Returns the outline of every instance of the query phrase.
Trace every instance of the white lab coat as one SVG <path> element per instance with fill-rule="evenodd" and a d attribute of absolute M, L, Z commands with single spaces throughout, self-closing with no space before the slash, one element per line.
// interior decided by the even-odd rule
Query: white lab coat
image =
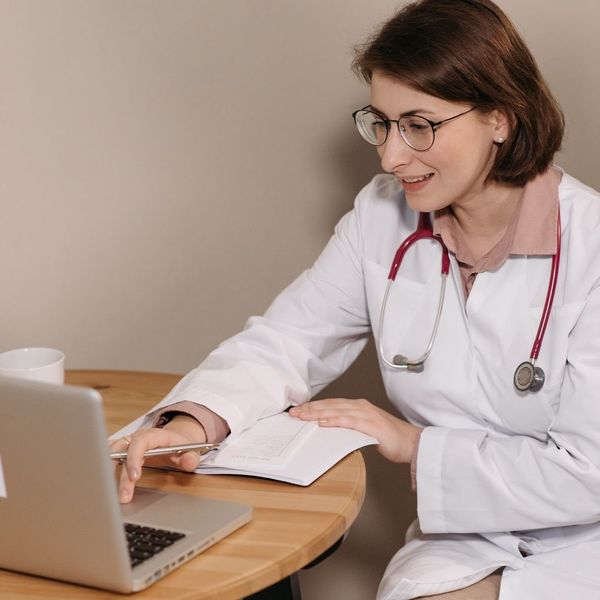
<path fill-rule="evenodd" d="M 465 587 L 504 565 L 500 600 L 561 598 L 600 599 L 600 288 L 600 195 L 564 173 L 559 190 L 562 225 L 562 255 L 554 304 L 538 363 L 546 373 L 546 383 L 540 393 L 517 393 L 512 382 L 516 365 L 528 359 L 546 297 L 551 257 L 511 256 L 497 271 L 479 274 L 465 305 L 457 264 L 452 256 L 444 307 L 435 345 L 422 373 L 396 372 L 379 361 L 389 399 L 411 422 L 425 428 L 420 440 L 417 469 L 418 517 L 423 534 L 400 549 L 387 568 L 378 593 L 380 600 L 401 600 Z M 354 209 L 343 218 L 317 262 L 277 297 L 264 316 L 250 318 L 244 331 L 222 344 L 200 366 L 185 377 L 159 406 L 183 400 L 198 401 L 224 417 L 234 433 L 295 403 L 305 402 L 348 368 L 362 350 L 378 319 L 391 260 L 400 242 L 415 229 L 416 215 L 408 208 L 395 178 L 379 175 L 359 194 Z M 410 249 L 392 288 L 386 312 L 383 347 L 388 358 L 399 352 L 411 357 L 420 355 L 429 336 L 437 308 L 440 266 L 439 244 L 425 240 Z"/>

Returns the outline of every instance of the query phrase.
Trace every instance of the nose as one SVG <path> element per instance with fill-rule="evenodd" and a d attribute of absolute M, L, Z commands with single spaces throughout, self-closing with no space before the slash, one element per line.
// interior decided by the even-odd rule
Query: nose
<path fill-rule="evenodd" d="M 381 162 L 382 169 L 386 172 L 390 173 L 400 166 L 404 166 L 409 163 L 412 158 L 411 148 L 405 142 L 396 126 L 392 125 L 385 143 L 378 147 L 378 152 Z"/>

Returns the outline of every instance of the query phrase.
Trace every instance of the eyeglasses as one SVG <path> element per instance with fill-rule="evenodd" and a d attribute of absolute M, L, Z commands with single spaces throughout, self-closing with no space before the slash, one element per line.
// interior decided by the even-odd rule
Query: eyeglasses
<path fill-rule="evenodd" d="M 392 123 L 396 123 L 400 134 L 408 146 L 417 151 L 426 151 L 434 145 L 436 131 L 443 125 L 475 110 L 476 106 L 464 112 L 449 118 L 436 122 L 431 121 L 419 115 L 405 115 L 396 120 L 390 119 L 373 110 L 369 105 L 352 114 L 360 135 L 369 143 L 376 146 L 382 146 L 388 138 Z"/>

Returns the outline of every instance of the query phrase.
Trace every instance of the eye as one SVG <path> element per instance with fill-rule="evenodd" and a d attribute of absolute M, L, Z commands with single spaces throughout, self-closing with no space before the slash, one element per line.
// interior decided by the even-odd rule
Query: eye
<path fill-rule="evenodd" d="M 409 130 L 416 133 L 420 133 L 426 131 L 430 129 L 430 125 L 426 120 L 421 117 L 415 116 L 411 116 L 409 117 L 405 117 L 401 120 L 402 126 L 405 130 Z"/>

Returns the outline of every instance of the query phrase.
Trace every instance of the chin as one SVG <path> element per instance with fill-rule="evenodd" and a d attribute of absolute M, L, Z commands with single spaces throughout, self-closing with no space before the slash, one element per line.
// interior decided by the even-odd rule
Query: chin
<path fill-rule="evenodd" d="M 411 209 L 416 212 L 424 212 L 428 213 L 437 211 L 447 207 L 451 203 L 442 201 L 438 198 L 427 197 L 423 195 L 410 193 L 405 193 L 406 202 Z"/>

